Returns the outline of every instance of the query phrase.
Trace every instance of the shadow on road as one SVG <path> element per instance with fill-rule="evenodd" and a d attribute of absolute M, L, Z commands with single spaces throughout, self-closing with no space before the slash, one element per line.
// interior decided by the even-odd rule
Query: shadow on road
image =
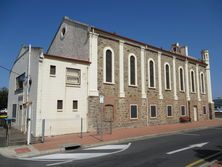
<path fill-rule="evenodd" d="M 215 160 L 216 160 L 220 161 L 222 158 L 222 146 L 216 146 L 220 149 L 199 149 L 193 150 L 196 152 L 195 156 L 201 159 L 204 159 L 205 162 L 211 162 Z"/>

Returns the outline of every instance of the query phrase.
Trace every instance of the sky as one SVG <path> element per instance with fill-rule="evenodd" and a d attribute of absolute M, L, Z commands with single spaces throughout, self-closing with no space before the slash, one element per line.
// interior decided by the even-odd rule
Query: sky
<path fill-rule="evenodd" d="M 209 50 L 211 70 L 213 98 L 222 97 L 222 19 L 222 0 L 108 0 L 83 0 L 31 0 L 0 0 L 0 65 L 10 69 L 18 54 L 20 49 L 23 44 L 30 44 L 34 46 L 42 47 L 46 52 L 64 16 L 67 16 L 72 19 L 95 26 L 102 29 L 146 43 L 169 50 L 172 43 L 178 42 L 182 45 L 188 45 L 190 55 L 198 59 L 201 57 L 200 52 L 203 48 Z M 0 87 L 8 87 L 9 72 L 7 70 L 0 68 Z"/>

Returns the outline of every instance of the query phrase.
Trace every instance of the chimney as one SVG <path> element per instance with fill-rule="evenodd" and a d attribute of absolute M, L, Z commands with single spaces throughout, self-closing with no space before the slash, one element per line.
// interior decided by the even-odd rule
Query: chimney
<path fill-rule="evenodd" d="M 171 45 L 171 51 L 175 53 L 180 53 L 180 47 L 178 42 L 176 43 Z"/>
<path fill-rule="evenodd" d="M 180 51 L 182 55 L 188 56 L 188 46 L 182 46 L 181 48 L 180 46 Z"/>
<path fill-rule="evenodd" d="M 186 46 L 180 46 L 178 42 L 176 43 L 171 45 L 171 51 L 175 53 L 181 54 L 187 56 L 188 56 L 188 47 Z"/>

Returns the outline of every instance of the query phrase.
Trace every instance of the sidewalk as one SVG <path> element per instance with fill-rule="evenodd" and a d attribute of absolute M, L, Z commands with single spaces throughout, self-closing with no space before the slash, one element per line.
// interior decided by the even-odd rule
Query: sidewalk
<path fill-rule="evenodd" d="M 190 123 L 182 123 L 172 124 L 158 125 L 139 128 L 126 128 L 114 129 L 111 135 L 105 133 L 101 139 L 101 135 L 97 135 L 96 133 L 84 133 L 82 138 L 80 138 L 80 134 L 75 134 L 63 135 L 51 137 L 46 137 L 44 143 L 40 143 L 27 146 L 28 145 L 19 146 L 15 146 L 0 148 L 0 154 L 9 157 L 24 157 L 37 155 L 55 152 L 65 151 L 63 147 L 65 145 L 79 144 L 83 147 L 88 147 L 97 145 L 101 145 L 111 143 L 117 143 L 148 138 L 151 137 L 165 135 L 172 134 L 185 131 L 191 131 L 199 129 L 207 128 L 211 127 L 222 126 L 222 119 L 215 119 L 213 120 L 209 120 L 201 121 Z"/>

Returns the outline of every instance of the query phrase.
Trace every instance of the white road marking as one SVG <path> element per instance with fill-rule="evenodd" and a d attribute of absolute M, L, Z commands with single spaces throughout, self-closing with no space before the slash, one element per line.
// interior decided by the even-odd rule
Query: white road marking
<path fill-rule="evenodd" d="M 196 136 L 200 136 L 200 134 L 187 133 L 177 133 L 181 135 Z"/>
<path fill-rule="evenodd" d="M 69 160 L 71 161 L 66 161 L 55 163 L 50 164 L 46 164 L 46 166 L 52 166 L 59 165 L 72 162 L 74 160 Z"/>
<path fill-rule="evenodd" d="M 42 156 L 36 157 L 31 158 L 31 160 L 69 160 L 73 159 L 71 160 L 76 160 L 91 158 L 98 157 L 110 154 L 111 153 L 61 153 L 57 154 L 54 154 Z"/>
<path fill-rule="evenodd" d="M 52 166 L 67 163 L 69 163 L 75 160 L 80 160 L 87 159 L 104 156 L 118 153 L 124 151 L 130 147 L 131 143 L 126 144 L 128 145 L 120 145 L 114 146 L 116 145 L 111 145 L 96 147 L 94 147 L 98 149 L 94 149 L 92 148 L 88 150 L 102 150 L 102 148 L 105 150 L 113 148 L 113 149 L 117 149 L 119 150 L 109 153 L 60 153 L 47 155 L 35 157 L 29 158 L 19 158 L 23 160 L 40 161 L 55 161 L 55 163 L 48 164 L 45 166 Z"/>
<path fill-rule="evenodd" d="M 89 148 L 83 149 L 86 150 L 109 150 L 122 149 L 126 147 L 126 145 L 104 145 L 106 146 L 102 146 Z"/>
<path fill-rule="evenodd" d="M 202 147 L 208 143 L 209 142 L 205 142 L 205 143 L 194 144 L 187 147 L 176 150 L 169 152 L 165 153 L 169 155 L 173 154 L 186 150 L 198 147 L 200 147 L 198 148 Z"/>

